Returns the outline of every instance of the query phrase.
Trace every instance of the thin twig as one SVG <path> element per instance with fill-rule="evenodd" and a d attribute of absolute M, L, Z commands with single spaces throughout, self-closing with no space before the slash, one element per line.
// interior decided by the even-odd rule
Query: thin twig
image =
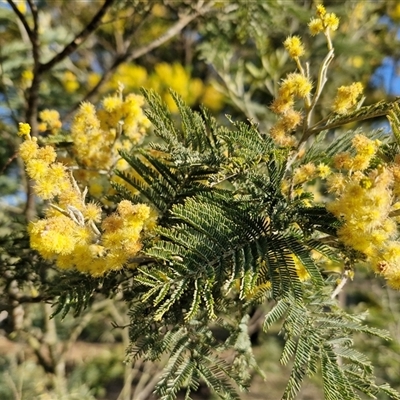
<path fill-rule="evenodd" d="M 19 153 L 17 152 L 15 153 L 10 157 L 8 159 L 0 171 L 0 175 L 2 175 L 10 164 L 11 164 L 14 159 L 16 159 Z"/>
<path fill-rule="evenodd" d="M 128 47 L 124 54 L 117 55 L 110 67 L 105 71 L 99 81 L 85 97 L 82 101 L 90 101 L 98 92 L 101 87 L 109 80 L 111 76 L 120 65 L 125 62 L 131 62 L 148 53 L 165 43 L 181 31 L 192 21 L 199 16 L 209 12 L 212 10 L 214 4 L 213 2 L 205 6 L 197 9 L 195 12 L 181 16 L 177 22 L 168 29 L 165 33 L 149 43 L 134 50 L 131 49 L 131 46 Z M 69 114 L 75 110 L 79 105 L 80 103 L 75 105 Z M 131 45 L 132 43 L 132 37 L 131 39 Z"/>
<path fill-rule="evenodd" d="M 27 33 L 30 39 L 32 43 L 33 41 L 32 35 L 33 33 L 25 17 L 18 8 L 15 4 L 13 0 L 7 0 L 8 3 L 11 7 L 24 27 Z"/>
<path fill-rule="evenodd" d="M 40 65 L 39 72 L 41 73 L 45 72 L 49 70 L 55 65 L 70 55 L 92 34 L 97 28 L 100 24 L 103 17 L 115 1 L 116 0 L 105 0 L 104 4 L 98 11 L 92 19 L 79 34 L 78 33 L 71 42 L 65 46 L 63 50 L 57 54 L 49 61 L 45 63 Z"/>
<path fill-rule="evenodd" d="M 340 282 L 332 293 L 331 298 L 332 299 L 334 299 L 341 291 L 346 284 L 350 276 L 350 270 L 345 270 L 342 275 L 341 280 Z"/>

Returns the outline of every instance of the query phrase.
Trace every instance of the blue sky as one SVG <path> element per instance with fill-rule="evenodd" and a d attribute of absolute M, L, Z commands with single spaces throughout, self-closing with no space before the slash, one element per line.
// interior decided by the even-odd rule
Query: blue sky
<path fill-rule="evenodd" d="M 371 79 L 371 84 L 375 87 L 381 88 L 388 94 L 392 96 L 400 96 L 400 61 L 390 57 L 385 57 L 381 65 L 377 69 L 373 75 Z"/>

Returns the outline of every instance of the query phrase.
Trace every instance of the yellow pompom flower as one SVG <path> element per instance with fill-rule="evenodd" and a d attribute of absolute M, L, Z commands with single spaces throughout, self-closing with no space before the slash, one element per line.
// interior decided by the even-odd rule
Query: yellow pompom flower
<path fill-rule="evenodd" d="M 351 165 L 350 169 L 354 171 L 363 171 L 369 167 L 371 159 L 371 156 L 366 155 L 362 154 L 357 154 L 351 161 Z"/>
<path fill-rule="evenodd" d="M 49 146 L 46 146 L 39 149 L 36 154 L 36 158 L 45 162 L 48 164 L 53 164 L 51 163 L 55 162 L 57 155 L 53 147 Z"/>
<path fill-rule="evenodd" d="M 319 177 L 323 179 L 327 178 L 331 173 L 332 172 L 329 166 L 323 163 L 321 163 L 317 166 L 316 170 Z"/>
<path fill-rule="evenodd" d="M 21 76 L 23 81 L 25 81 L 27 83 L 31 83 L 34 77 L 33 71 L 31 70 L 24 70 Z"/>
<path fill-rule="evenodd" d="M 344 175 L 340 173 L 336 173 L 329 176 L 327 180 L 328 190 L 329 193 L 334 193 L 338 194 L 342 193 L 346 185 L 346 179 Z"/>
<path fill-rule="evenodd" d="M 84 216 L 88 221 L 92 221 L 98 223 L 101 221 L 101 208 L 96 204 L 92 203 L 88 203 L 83 211 Z"/>
<path fill-rule="evenodd" d="M 284 127 L 286 131 L 291 131 L 297 127 L 301 122 L 303 117 L 301 113 L 302 112 L 297 111 L 293 109 L 288 109 L 282 116 L 280 120 L 280 124 Z"/>
<path fill-rule="evenodd" d="M 299 36 L 290 36 L 283 43 L 285 48 L 288 52 L 291 58 L 297 58 L 303 56 L 305 52 L 301 39 Z"/>
<path fill-rule="evenodd" d="M 19 125 L 18 135 L 24 137 L 30 137 L 31 128 L 29 124 L 20 122 Z"/>
<path fill-rule="evenodd" d="M 114 213 L 104 219 L 101 226 L 104 231 L 108 232 L 112 232 L 121 229 L 123 226 L 123 219 L 118 214 Z"/>
<path fill-rule="evenodd" d="M 32 248 L 36 250 L 46 259 L 53 260 L 59 268 L 72 269 L 95 276 L 100 276 L 112 270 L 118 270 L 129 264 L 129 259 L 135 256 L 142 248 L 141 235 L 144 229 L 151 229 L 155 227 L 156 216 L 146 204 L 133 204 L 126 199 L 117 206 L 117 211 L 102 221 L 102 210 L 97 204 L 85 202 L 85 191 L 81 191 L 75 180 L 75 176 L 69 174 L 65 165 L 57 161 L 57 153 L 52 146 L 39 147 L 36 138 L 30 138 L 30 125 L 21 123 L 19 133 L 27 139 L 20 147 L 20 153 L 26 165 L 26 169 L 30 178 L 35 180 L 35 192 L 42 199 L 51 201 L 51 206 L 45 212 L 46 217 L 29 225 L 29 232 Z M 148 123 L 142 109 L 143 96 L 128 96 L 125 103 L 121 97 L 111 96 L 103 100 L 102 121 L 93 105 L 87 102 L 83 103 L 75 117 L 71 129 L 71 135 L 74 141 L 76 155 L 82 165 L 90 166 L 94 169 L 117 165 L 118 149 L 130 150 L 132 145 L 132 137 L 141 138 Z M 58 113 L 51 110 L 43 110 L 40 115 L 43 123 L 57 127 Z M 122 123 L 116 127 L 109 124 L 119 123 L 119 119 L 128 121 L 129 139 L 121 142 L 117 134 L 124 134 L 125 127 Z M 82 179 L 92 180 L 95 171 L 79 170 L 74 174 Z M 101 229 L 97 228 L 96 223 L 101 224 Z"/>
<path fill-rule="evenodd" d="M 111 113 L 113 112 L 122 106 L 122 100 L 120 96 L 114 96 L 116 95 L 112 96 L 109 96 L 104 98 L 102 102 L 103 104 L 104 109 L 109 113 Z"/>
<path fill-rule="evenodd" d="M 74 249 L 76 242 L 74 235 L 76 228 L 76 224 L 69 218 L 61 214 L 60 216 L 47 219 L 43 219 L 33 223 L 28 226 L 28 231 L 30 235 L 30 243 L 32 248 L 39 251 L 44 258 L 51 258 L 59 254 L 67 255 L 71 253 Z"/>
<path fill-rule="evenodd" d="M 22 143 L 21 144 L 19 148 L 19 154 L 20 156 L 25 162 L 30 159 L 35 158 L 39 149 L 39 147 L 37 143 L 37 138 L 33 138 L 30 140 L 26 140 Z"/>
<path fill-rule="evenodd" d="M 116 271 L 122 269 L 125 264 L 127 263 L 128 257 L 123 251 L 115 251 L 117 252 L 112 252 L 108 254 L 106 256 L 103 264 L 98 266 L 98 269 L 96 270 L 91 271 L 93 276 L 99 276 L 103 275 L 107 272 L 112 271 Z"/>
<path fill-rule="evenodd" d="M 336 96 L 333 103 L 332 109 L 335 113 L 340 114 L 345 114 L 353 107 L 357 104 L 357 100 L 363 91 L 363 86 L 359 81 L 348 86 L 342 86 L 338 88 Z"/>
<path fill-rule="evenodd" d="M 278 93 L 279 97 L 275 99 L 274 100 L 270 107 L 270 108 L 274 113 L 279 114 L 284 114 L 290 111 L 292 108 L 294 104 L 294 100 L 293 96 L 289 92 L 288 94 Z"/>
<path fill-rule="evenodd" d="M 351 168 L 351 157 L 350 153 L 346 152 L 342 152 L 335 155 L 333 159 L 334 165 L 336 168 L 341 169 L 347 169 L 347 170 Z"/>
<path fill-rule="evenodd" d="M 310 94 L 312 88 L 312 84 L 308 78 L 299 73 L 290 73 L 284 81 L 283 81 L 279 91 L 279 93 L 286 97 L 286 94 L 297 96 L 303 98 Z"/>
<path fill-rule="evenodd" d="M 327 13 L 323 18 L 323 22 L 325 26 L 333 31 L 335 31 L 338 29 L 339 25 L 339 18 L 333 13 Z"/>
<path fill-rule="evenodd" d="M 39 180 L 43 178 L 47 173 L 49 168 L 49 163 L 43 160 L 37 159 L 32 159 L 26 162 L 26 170 L 30 178 L 34 180 Z"/>
<path fill-rule="evenodd" d="M 319 18 L 323 18 L 326 14 L 326 10 L 323 4 L 318 4 L 316 7 L 316 14 Z"/>
<path fill-rule="evenodd" d="M 312 18 L 308 25 L 311 35 L 314 36 L 324 31 L 324 26 L 322 20 L 319 18 Z"/>
<path fill-rule="evenodd" d="M 303 183 L 311 180 L 315 178 L 316 168 L 314 164 L 312 163 L 308 163 L 301 166 L 294 171 L 293 178 L 293 184 L 295 185 Z"/>
<path fill-rule="evenodd" d="M 374 155 L 381 144 L 382 143 L 378 140 L 372 140 L 361 134 L 356 134 L 352 140 L 352 144 L 353 148 L 357 151 L 358 154 L 368 156 L 372 156 Z"/>
<path fill-rule="evenodd" d="M 40 179 L 42 180 L 36 182 L 34 188 L 36 195 L 44 200 L 49 200 L 55 197 L 59 192 L 59 190 L 57 186 L 57 182 L 52 181 L 48 179 Z"/>
<path fill-rule="evenodd" d="M 120 202 L 117 207 L 117 210 L 120 215 L 120 216 L 125 217 L 127 216 L 135 213 L 135 206 L 128 200 L 124 200 Z"/>
<path fill-rule="evenodd" d="M 62 125 L 58 111 L 49 109 L 45 109 L 39 113 L 39 118 L 40 118 L 42 122 L 40 125 L 39 130 L 44 131 L 49 130 L 53 133 L 56 133 L 62 126 Z"/>

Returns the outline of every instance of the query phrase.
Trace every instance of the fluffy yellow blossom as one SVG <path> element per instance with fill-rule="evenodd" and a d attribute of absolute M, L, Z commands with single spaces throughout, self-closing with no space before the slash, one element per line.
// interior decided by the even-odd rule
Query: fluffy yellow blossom
<path fill-rule="evenodd" d="M 297 127 L 301 122 L 303 117 L 301 113 L 293 109 L 288 109 L 282 116 L 280 120 L 280 124 L 283 126 L 286 131 L 291 131 Z"/>
<path fill-rule="evenodd" d="M 328 190 L 336 194 L 336 198 L 326 205 L 327 210 L 333 213 L 343 223 L 337 230 L 338 237 L 344 244 L 364 254 L 367 260 L 379 274 L 385 278 L 390 286 L 397 288 L 400 281 L 400 243 L 396 240 L 397 234 L 397 223 L 390 213 L 393 208 L 393 177 L 392 168 L 381 167 L 367 172 L 363 171 L 348 172 L 347 178 L 342 174 L 332 174 L 328 179 Z M 361 153 L 373 143 L 375 147 L 379 146 L 379 142 L 373 141 L 360 135 L 354 139 L 353 144 Z"/>
<path fill-rule="evenodd" d="M 37 137 L 36 139 L 35 137 L 30 140 L 26 140 L 20 145 L 19 150 L 19 154 L 22 159 L 26 162 L 28 160 L 32 158 L 36 158 L 37 153 L 39 148 L 37 142 Z"/>
<path fill-rule="evenodd" d="M 295 146 L 297 142 L 295 137 L 291 136 L 288 135 L 283 127 L 278 124 L 275 126 L 271 127 L 269 133 L 271 137 L 278 146 L 290 147 Z"/>
<path fill-rule="evenodd" d="M 82 203 L 81 194 L 75 190 L 75 188 L 71 185 L 65 190 L 61 191 L 59 195 L 58 196 L 58 204 L 61 208 L 65 209 L 69 206 L 72 206 L 78 209 L 80 209 L 83 207 Z"/>
<path fill-rule="evenodd" d="M 29 137 L 30 135 L 31 129 L 30 125 L 26 123 L 21 123 L 20 121 L 19 126 L 18 135 L 24 137 Z"/>
<path fill-rule="evenodd" d="M 108 231 L 110 232 L 118 230 L 122 228 L 123 226 L 123 220 L 120 215 L 119 215 L 115 213 L 109 216 L 103 220 L 102 224 L 102 228 L 104 231 Z"/>
<path fill-rule="evenodd" d="M 53 163 L 56 159 L 57 155 L 53 147 L 49 146 L 46 146 L 41 148 L 36 152 L 35 157 L 36 158 L 43 161 L 48 164 L 49 164 Z"/>
<path fill-rule="evenodd" d="M 323 163 L 321 163 L 317 166 L 316 170 L 319 177 L 323 179 L 327 178 L 331 173 L 331 170 L 329 166 Z"/>
<path fill-rule="evenodd" d="M 287 97 L 288 94 L 303 98 L 310 94 L 312 88 L 312 84 L 309 79 L 301 74 L 297 73 L 290 73 L 284 81 L 283 81 L 279 90 L 279 98 L 282 94 L 282 97 Z"/>
<path fill-rule="evenodd" d="M 26 164 L 26 170 L 31 179 L 38 180 L 42 179 L 47 173 L 49 168 L 49 163 L 43 160 L 37 159 L 30 159 Z"/>
<path fill-rule="evenodd" d="M 283 43 L 285 48 L 288 52 L 291 58 L 297 58 L 303 56 L 305 52 L 301 39 L 299 36 L 290 36 Z"/>
<path fill-rule="evenodd" d="M 33 223 L 30 223 L 28 227 L 28 231 L 30 235 L 30 244 L 32 248 L 40 252 L 44 258 L 51 258 L 59 254 L 67 255 L 73 251 L 76 243 L 76 239 L 73 232 L 77 229 L 75 223 L 68 217 L 61 215 L 60 216 L 47 219 L 43 219 Z"/>
<path fill-rule="evenodd" d="M 40 112 L 39 113 L 39 118 L 43 121 L 47 123 L 51 123 L 60 119 L 60 116 L 57 110 L 47 109 L 45 109 Z"/>
<path fill-rule="evenodd" d="M 113 96 L 109 96 L 104 98 L 102 102 L 105 110 L 110 113 L 114 111 L 122 105 L 122 100 L 120 96 L 115 95 Z"/>
<path fill-rule="evenodd" d="M 118 270 L 128 265 L 130 261 L 142 248 L 141 238 L 144 230 L 154 229 L 157 215 L 145 204 L 134 204 L 126 200 L 117 205 L 117 210 L 102 221 L 102 209 L 96 204 L 85 201 L 86 190 L 82 191 L 64 164 L 57 162 L 57 154 L 52 146 L 39 147 L 36 139 L 29 136 L 30 128 L 28 124 L 20 124 L 20 134 L 26 137 L 20 148 L 20 153 L 25 163 L 28 176 L 36 182 L 34 188 L 37 195 L 45 200 L 49 200 L 51 206 L 45 212 L 46 217 L 29 224 L 29 231 L 31 247 L 36 250 L 46 259 L 53 260 L 59 268 L 76 270 L 96 276 L 100 276 L 112 270 Z M 116 131 L 106 127 L 106 131 L 102 130 L 100 121 L 93 105 L 83 102 L 74 121 L 72 129 L 79 147 L 80 155 L 86 157 L 91 163 L 98 162 L 98 166 L 104 166 L 110 159 L 110 151 L 116 139 Z M 129 104 L 138 106 L 125 110 L 130 116 L 136 115 L 139 121 L 144 115 L 139 105 L 143 100 L 130 96 Z M 49 110 L 44 110 L 41 117 L 47 121 L 58 116 Z M 114 104 L 119 115 L 125 116 L 121 108 L 127 104 Z M 82 171 L 81 176 L 92 176 L 90 172 Z M 142 125 L 137 120 L 135 129 L 141 129 Z M 106 102 L 105 107 L 111 110 L 114 106 Z M 111 117 L 115 119 L 117 114 L 111 112 Z"/>
<path fill-rule="evenodd" d="M 65 71 L 63 75 L 62 82 L 64 89 L 69 93 L 73 93 L 78 89 L 80 85 L 75 74 L 73 72 L 69 71 Z"/>
<path fill-rule="evenodd" d="M 351 164 L 350 169 L 354 170 L 355 171 L 362 171 L 368 168 L 370 164 L 371 157 L 363 154 L 358 154 L 351 160 Z"/>
<path fill-rule="evenodd" d="M 308 25 L 311 35 L 314 36 L 324 31 L 324 26 L 322 20 L 319 18 L 312 18 Z"/>
<path fill-rule="evenodd" d="M 357 151 L 358 154 L 368 156 L 372 156 L 374 155 L 381 144 L 382 143 L 378 140 L 372 140 L 361 134 L 356 134 L 352 140 L 352 144 L 353 148 Z"/>
<path fill-rule="evenodd" d="M 115 251 L 117 252 L 112 252 L 108 254 L 105 258 L 105 262 L 104 266 L 100 266 L 102 267 L 102 269 L 98 268 L 98 271 L 93 271 L 93 274 L 102 275 L 106 272 L 115 270 L 119 270 L 128 262 L 128 258 L 129 258 L 125 251 Z"/>
<path fill-rule="evenodd" d="M 282 116 L 270 130 L 270 135 L 277 145 L 288 147 L 296 146 L 297 141 L 295 137 L 288 134 L 292 131 L 301 123 L 302 117 L 301 113 L 293 109 L 294 101 L 294 97 L 307 97 L 312 89 L 312 84 L 307 78 L 300 74 L 294 73 L 288 75 L 281 85 L 278 92 L 278 97 L 275 99 L 270 107 L 273 112 Z"/>
<path fill-rule="evenodd" d="M 323 4 L 318 4 L 316 7 L 316 15 L 320 18 L 324 18 L 324 17 L 326 14 L 326 10 Z"/>
<path fill-rule="evenodd" d="M 352 146 L 356 151 L 356 155 L 352 157 L 349 152 L 340 153 L 334 156 L 334 164 L 336 168 L 341 169 L 356 171 L 363 171 L 369 167 L 372 158 L 375 154 L 381 144 L 380 140 L 372 140 L 361 134 L 356 134 L 352 141 Z"/>
<path fill-rule="evenodd" d="M 337 31 L 339 24 L 339 18 L 333 13 L 327 13 L 325 8 L 322 4 L 318 4 L 316 8 L 316 14 L 317 18 L 312 18 L 308 25 L 310 30 L 311 35 L 316 35 L 321 32 L 327 32 L 328 30 Z"/>
<path fill-rule="evenodd" d="M 335 155 L 333 160 L 334 164 L 335 167 L 339 169 L 347 169 L 347 170 L 351 169 L 351 156 L 349 152 L 343 152 Z"/>
<path fill-rule="evenodd" d="M 283 96 L 281 93 L 278 98 L 274 99 L 273 103 L 271 104 L 270 108 L 274 113 L 279 114 L 284 114 L 291 110 L 294 104 L 294 100 L 293 96 L 289 94 L 290 95 Z"/>
<path fill-rule="evenodd" d="M 312 163 L 308 163 L 301 166 L 294 171 L 293 178 L 293 184 L 295 185 L 303 183 L 311 180 L 315 178 L 316 170 L 316 166 Z"/>
<path fill-rule="evenodd" d="M 59 113 L 55 110 L 45 109 L 46 110 L 42 110 L 39 114 L 39 118 L 43 122 L 39 124 L 39 130 L 41 131 L 45 131 L 49 130 L 53 134 L 57 132 L 62 126 Z"/>
<path fill-rule="evenodd" d="M 327 180 L 328 190 L 330 193 L 334 193 L 338 194 L 342 193 L 346 185 L 346 179 L 344 175 L 339 173 L 335 173 L 337 174 L 331 174 L 328 178 Z"/>
<path fill-rule="evenodd" d="M 34 75 L 32 70 L 24 70 L 22 73 L 22 79 L 27 82 L 31 82 L 33 79 Z"/>
<path fill-rule="evenodd" d="M 340 114 L 346 114 L 350 109 L 356 105 L 359 97 L 363 91 L 363 86 L 359 81 L 348 86 L 342 86 L 338 88 L 336 96 L 333 103 L 332 109 L 335 113 Z"/>
<path fill-rule="evenodd" d="M 104 98 L 103 103 L 103 108 L 98 110 L 91 104 L 87 102 L 83 102 L 74 118 L 71 128 L 71 134 L 74 144 L 74 153 L 80 165 L 93 170 L 108 170 L 114 166 L 120 157 L 118 152 L 121 148 L 122 143 L 125 143 L 124 150 L 129 151 L 133 145 L 139 143 L 143 138 L 150 123 L 143 111 L 144 100 L 142 96 L 131 94 L 124 99 L 120 90 L 117 94 Z"/>
<path fill-rule="evenodd" d="M 83 211 L 83 215 L 88 221 L 92 221 L 98 223 L 101 221 L 101 209 L 97 204 L 93 203 L 88 203 Z"/>
<path fill-rule="evenodd" d="M 323 22 L 325 26 L 333 31 L 335 31 L 338 29 L 339 25 L 339 18 L 333 13 L 327 13 L 323 18 Z"/>
<path fill-rule="evenodd" d="M 400 165 L 396 164 L 395 164 L 391 166 L 391 170 L 393 175 L 394 181 L 393 192 L 394 196 L 399 197 L 400 195 Z"/>
<path fill-rule="evenodd" d="M 60 193 L 61 190 L 59 186 L 57 181 L 51 179 L 51 175 L 49 178 L 49 174 L 46 174 L 44 178 L 37 181 L 34 186 L 34 189 L 37 196 L 45 200 L 49 200 L 53 198 Z"/>

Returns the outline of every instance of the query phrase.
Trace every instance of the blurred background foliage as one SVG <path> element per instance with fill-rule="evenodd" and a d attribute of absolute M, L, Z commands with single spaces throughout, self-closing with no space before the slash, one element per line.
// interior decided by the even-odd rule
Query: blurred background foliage
<path fill-rule="evenodd" d="M 164 361 L 154 365 L 124 363 L 124 349 L 129 341 L 125 330 L 113 329 L 113 323 L 123 326 L 130 323 L 118 293 L 109 293 L 106 288 L 93 288 L 97 293 L 81 315 L 49 318 L 54 311 L 47 302 L 54 299 L 54 284 L 61 285 L 63 276 L 50 265 L 46 265 L 29 249 L 25 229 L 27 219 L 41 211 L 30 190 L 17 155 L 19 140 L 16 135 L 18 121 L 29 122 L 37 136 L 40 111 L 47 108 L 57 109 L 66 129 L 69 125 L 72 115 L 82 101 L 89 100 L 95 103 L 104 95 L 114 92 L 123 85 L 125 93 L 137 92 L 142 87 L 155 89 L 169 105 L 173 113 L 177 111 L 167 90 L 172 87 L 193 109 L 205 104 L 221 122 L 225 122 L 227 113 L 235 119 L 251 120 L 265 130 L 276 122 L 268 107 L 277 93 L 278 82 L 294 68 L 281 44 L 290 33 L 301 36 L 307 50 L 308 67 L 313 75 L 326 51 L 322 38 L 311 37 L 305 30 L 315 3 L 310 0 L 257 0 L 203 1 L 183 0 L 33 1 L 10 1 L 0 1 L 0 354 L 0 399 L 11 399 L 149 399 Z M 360 80 L 366 88 L 366 104 L 400 94 L 400 84 L 395 83 L 400 69 L 400 6 L 396 0 L 349 1 L 325 1 L 326 6 L 340 17 L 341 25 L 334 37 L 336 56 L 331 65 L 331 73 L 321 102 L 320 117 L 324 112 L 324 103 L 329 104 L 337 87 Z M 373 326 L 389 329 L 393 338 L 390 343 L 364 338 L 360 344 L 373 360 L 378 376 L 400 390 L 400 296 L 360 267 L 360 271 L 341 295 L 342 305 L 358 312 L 370 311 L 369 320 Z M 252 336 L 256 357 L 266 373 L 266 382 L 256 375 L 251 393 L 242 399 L 277 399 L 282 392 L 290 371 L 278 365 L 282 344 L 277 331 L 259 333 L 256 317 Z M 301 399 L 321 399 L 320 382 L 312 381 L 302 389 Z M 378 68 L 387 60 L 391 60 L 392 69 L 385 73 Z M 211 398 L 207 390 L 200 386 L 198 399 Z"/>

